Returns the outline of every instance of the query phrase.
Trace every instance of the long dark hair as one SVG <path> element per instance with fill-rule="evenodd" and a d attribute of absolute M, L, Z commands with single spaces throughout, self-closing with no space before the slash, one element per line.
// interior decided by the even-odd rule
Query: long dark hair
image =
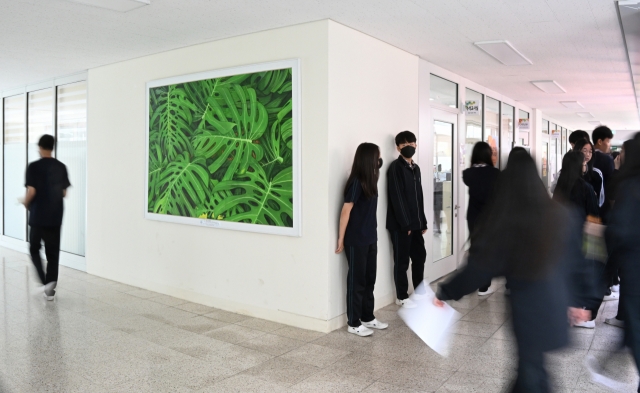
<path fill-rule="evenodd" d="M 558 181 L 554 192 L 553 199 L 563 203 L 568 203 L 572 192 L 577 183 L 579 183 L 582 176 L 582 170 L 584 159 L 584 154 L 580 151 L 572 150 L 563 156 L 562 167 Z"/>
<path fill-rule="evenodd" d="M 618 184 L 630 178 L 640 176 L 640 132 L 635 134 L 633 138 L 624 143 L 624 161 L 620 169 L 619 175 L 616 179 L 616 183 Z"/>
<path fill-rule="evenodd" d="M 502 267 L 505 272 L 519 278 L 528 279 L 541 278 L 556 259 L 552 257 L 558 241 L 563 241 L 557 237 L 563 227 L 559 206 L 550 199 L 546 189 L 540 178 L 534 161 L 524 149 L 519 149 L 510 153 L 506 169 L 499 176 L 492 199 L 484 210 L 471 236 L 470 258 L 492 270 Z"/>
<path fill-rule="evenodd" d="M 581 139 L 576 142 L 574 146 L 573 151 L 577 151 L 582 152 L 583 147 L 586 145 L 590 145 L 592 150 L 592 155 L 591 159 L 587 163 L 587 169 L 583 176 L 584 180 L 591 181 L 593 170 L 593 166 L 595 151 L 594 145 L 588 140 Z"/>
<path fill-rule="evenodd" d="M 471 165 L 480 164 L 485 164 L 492 167 L 494 167 L 492 157 L 493 151 L 491 147 L 488 143 L 480 141 L 475 144 L 472 151 L 471 160 Z"/>
<path fill-rule="evenodd" d="M 377 184 L 379 177 L 379 165 L 380 151 L 378 145 L 371 143 L 363 143 L 358 146 L 355 154 L 351 172 L 346 185 L 344 193 L 346 194 L 349 187 L 354 180 L 358 179 L 361 185 L 366 198 L 370 198 L 378 194 Z"/>

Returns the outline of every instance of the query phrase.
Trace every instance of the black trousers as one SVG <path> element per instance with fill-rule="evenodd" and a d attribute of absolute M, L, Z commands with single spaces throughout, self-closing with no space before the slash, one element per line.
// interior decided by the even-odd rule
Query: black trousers
<path fill-rule="evenodd" d="M 40 279 L 43 284 L 47 284 L 58 280 L 60 245 L 60 239 L 61 227 L 46 227 L 30 226 L 30 252 L 31 258 Z M 45 252 L 47 260 L 47 269 L 45 274 L 40 255 L 41 243 L 44 242 Z"/>
<path fill-rule="evenodd" d="M 469 234 L 469 243 L 471 240 L 471 234 L 473 233 L 475 226 L 475 219 L 467 219 Z M 482 292 L 486 292 L 490 287 L 491 285 L 491 281 L 489 281 L 489 282 L 478 288 L 478 290 Z"/>
<path fill-rule="evenodd" d="M 415 289 L 424 279 L 424 268 L 427 254 L 422 233 L 419 229 L 408 234 L 408 231 L 390 231 L 394 255 L 394 280 L 397 299 L 403 300 L 408 298 L 408 279 L 406 274 L 411 260 L 412 280 Z"/>
<path fill-rule="evenodd" d="M 518 370 L 516 380 L 511 389 L 511 393 L 548 393 L 550 390 L 547 373 L 544 366 L 544 352 L 530 349 L 524 350 L 519 348 L 518 353 Z"/>
<path fill-rule="evenodd" d="M 595 320 L 598 314 L 599 309 L 603 302 L 603 298 L 607 293 L 610 283 L 605 273 L 605 269 L 606 265 L 601 262 L 593 260 L 587 260 L 586 268 L 591 270 L 591 275 L 594 280 L 595 294 L 594 292 L 595 298 L 592 299 L 592 307 L 586 309 L 591 311 L 591 320 Z"/>
<path fill-rule="evenodd" d="M 347 307 L 348 325 L 352 327 L 357 327 L 361 325 L 361 321 L 367 322 L 371 321 L 375 318 L 373 313 L 374 307 L 374 291 L 377 269 L 377 243 L 366 246 L 345 246 L 345 251 L 349 267 L 347 278 Z"/>

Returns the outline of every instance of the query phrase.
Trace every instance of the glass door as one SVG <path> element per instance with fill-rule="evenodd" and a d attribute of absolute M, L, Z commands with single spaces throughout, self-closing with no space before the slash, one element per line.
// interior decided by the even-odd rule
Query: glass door
<path fill-rule="evenodd" d="M 433 157 L 433 173 L 432 177 L 433 187 L 433 218 L 430 223 L 429 230 L 432 237 L 431 258 L 432 263 L 428 268 L 428 277 L 432 281 L 453 271 L 457 268 L 459 228 L 458 218 L 459 214 L 457 181 L 460 177 L 459 168 L 457 161 L 458 155 L 456 151 L 457 141 L 457 115 L 443 110 L 432 109 Z M 423 174 L 423 182 L 426 180 Z"/>

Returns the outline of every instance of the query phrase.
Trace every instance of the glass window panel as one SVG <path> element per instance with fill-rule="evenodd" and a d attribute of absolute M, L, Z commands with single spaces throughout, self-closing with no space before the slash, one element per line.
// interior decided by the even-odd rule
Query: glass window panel
<path fill-rule="evenodd" d="M 434 150 L 434 211 L 433 240 L 433 260 L 434 262 L 451 255 L 453 250 L 453 189 L 452 180 L 453 158 L 453 134 L 454 126 L 453 124 L 440 121 L 434 121 L 434 135 L 435 139 Z"/>
<path fill-rule="evenodd" d="M 529 129 L 528 130 L 524 130 L 518 129 L 518 140 L 516 141 L 518 145 L 523 146 L 529 146 L 531 125 L 529 125 Z M 529 118 L 529 113 L 525 111 L 521 110 L 519 110 L 519 117 L 518 115 L 519 120 L 528 120 Z"/>
<path fill-rule="evenodd" d="M 500 167 L 502 168 L 506 167 L 508 156 L 513 146 L 514 134 L 514 119 L 515 109 L 514 107 L 504 103 L 502 103 L 502 113 L 500 155 L 501 159 Z"/>
<path fill-rule="evenodd" d="M 493 163 L 495 167 L 499 167 L 500 126 L 499 118 L 500 114 L 500 102 L 490 97 L 486 97 L 485 104 L 485 123 L 484 127 L 485 131 L 483 136 L 485 141 L 493 148 Z"/>
<path fill-rule="evenodd" d="M 26 111 L 25 94 L 5 98 L 3 103 L 4 109 L 4 146 L 3 150 L 4 154 L 4 206 L 3 235 L 26 241 L 27 214 L 24 206 L 19 203 L 17 199 L 25 197 L 25 175 L 27 156 Z"/>
<path fill-rule="evenodd" d="M 65 209 L 62 228 L 61 250 L 83 256 L 85 255 L 85 228 L 86 206 L 86 146 L 87 127 L 86 123 L 87 101 L 87 92 L 86 81 L 67 85 L 59 86 L 57 92 L 57 122 L 58 127 L 57 158 L 67 166 L 71 186 L 68 191 L 65 200 Z"/>
<path fill-rule="evenodd" d="M 557 125 L 553 123 L 550 123 L 551 130 L 551 134 L 549 152 L 549 173 L 552 180 L 557 172 L 557 142 L 559 138 L 559 130 Z"/>
<path fill-rule="evenodd" d="M 28 93 L 28 162 L 30 163 L 39 159 L 38 141 L 41 136 L 46 134 L 50 135 L 54 135 L 54 129 L 53 125 L 54 121 L 53 116 L 54 92 L 52 88 Z"/>
<path fill-rule="evenodd" d="M 548 177 L 549 169 L 548 162 L 549 164 L 549 143 L 547 142 L 543 142 L 542 145 L 542 166 L 541 175 L 543 183 L 546 187 L 549 187 Z"/>
<path fill-rule="evenodd" d="M 430 76 L 430 102 L 455 108 L 458 108 L 458 85 L 455 83 L 432 74 Z"/>
<path fill-rule="evenodd" d="M 484 95 L 468 88 L 466 90 L 465 101 L 475 101 L 478 106 L 478 114 L 466 114 L 466 127 L 464 151 L 464 168 L 470 167 L 471 163 L 471 157 L 473 148 L 476 143 L 482 141 L 482 131 L 484 107 L 483 103 Z M 467 185 L 463 185 L 464 201 L 464 211 L 468 211 L 469 200 L 468 189 Z M 464 226 L 465 235 L 464 239 L 468 239 L 468 227 Z"/>
<path fill-rule="evenodd" d="M 567 151 L 567 130 L 566 128 L 562 128 L 561 137 L 561 155 L 564 155 Z"/>
<path fill-rule="evenodd" d="M 543 122 L 542 131 L 543 133 L 548 134 L 549 132 L 549 121 L 543 119 L 542 124 Z"/>

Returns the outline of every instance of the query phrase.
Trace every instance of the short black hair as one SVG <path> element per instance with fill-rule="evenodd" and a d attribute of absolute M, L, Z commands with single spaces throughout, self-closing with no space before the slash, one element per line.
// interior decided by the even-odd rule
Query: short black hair
<path fill-rule="evenodd" d="M 54 149 L 55 142 L 55 138 L 51 135 L 45 134 L 39 139 L 38 146 L 45 150 L 50 151 Z"/>
<path fill-rule="evenodd" d="M 599 140 L 612 139 L 614 137 L 613 133 L 609 127 L 602 125 L 595 128 L 592 133 L 592 139 L 594 144 L 597 144 Z"/>
<path fill-rule="evenodd" d="M 410 131 L 403 131 L 396 135 L 395 140 L 396 146 L 398 146 L 403 143 L 415 143 L 417 140 L 416 136 Z"/>
<path fill-rule="evenodd" d="M 577 130 L 572 132 L 569 136 L 568 140 L 570 144 L 575 144 L 578 140 L 583 139 L 587 140 L 588 142 L 590 139 L 589 134 L 585 131 L 581 130 Z"/>
<path fill-rule="evenodd" d="M 474 146 L 472 151 L 471 160 L 471 165 L 479 164 L 483 163 L 489 166 L 493 166 L 493 161 L 492 157 L 493 151 L 491 147 L 488 143 L 484 142 L 477 142 Z"/>

